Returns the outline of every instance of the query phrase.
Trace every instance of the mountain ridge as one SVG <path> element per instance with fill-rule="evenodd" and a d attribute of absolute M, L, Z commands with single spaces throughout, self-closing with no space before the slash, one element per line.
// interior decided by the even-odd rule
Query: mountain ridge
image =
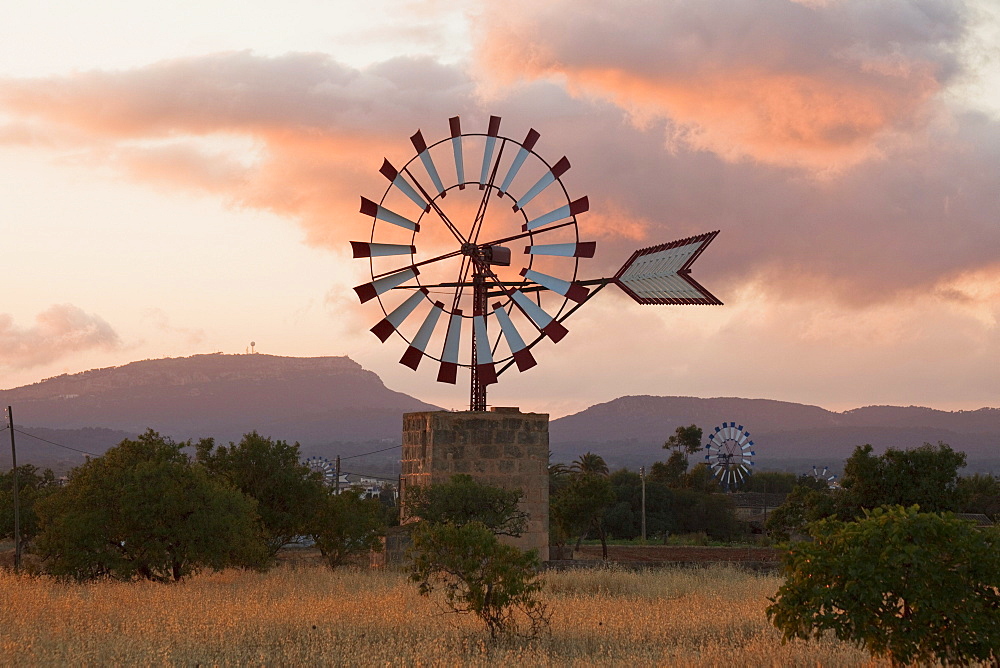
<path fill-rule="evenodd" d="M 227 355 L 218 353 L 151 360 L 57 376 L 0 393 L 0 404 L 14 406 L 18 426 L 57 443 L 98 454 L 124 438 L 151 428 L 179 440 L 213 437 L 220 442 L 235 441 L 249 431 L 301 444 L 303 453 L 331 457 L 387 450 L 376 459 L 381 472 L 391 474 L 400 454 L 390 447 L 399 443 L 402 413 L 440 409 L 416 398 L 388 389 L 376 374 L 347 357 L 287 357 L 259 354 Z M 660 446 L 677 426 L 696 424 L 706 431 L 731 420 L 744 425 L 755 441 L 758 466 L 806 471 L 813 464 L 839 467 L 855 446 L 870 442 L 879 452 L 888 447 L 906 448 L 940 440 L 968 453 L 969 461 L 986 470 L 1000 469 L 1000 408 L 984 408 L 973 411 L 945 411 L 924 407 L 868 406 L 837 412 L 812 405 L 760 398 L 629 395 L 598 404 L 550 422 L 550 446 L 554 461 L 571 461 L 588 450 L 601 454 L 612 467 L 648 465 L 667 456 Z M 39 464 L 30 457 L 63 465 L 75 455 L 46 453 L 44 444 L 19 438 L 19 448 L 26 448 L 23 462 Z M 9 465 L 9 451 L 0 448 L 0 466 Z"/>

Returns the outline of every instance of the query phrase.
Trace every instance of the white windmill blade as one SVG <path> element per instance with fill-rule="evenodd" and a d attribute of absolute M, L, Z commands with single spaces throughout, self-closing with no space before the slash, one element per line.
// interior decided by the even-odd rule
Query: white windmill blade
<path fill-rule="evenodd" d="M 493 304 L 493 311 L 497 318 L 504 336 L 507 342 L 519 371 L 523 372 L 535 366 L 536 362 L 513 322 L 501 303 Z"/>
<path fill-rule="evenodd" d="M 476 338 L 476 357 L 474 361 L 480 382 L 485 385 L 497 383 L 497 376 L 487 332 L 485 315 L 474 315 L 473 320 L 473 334 Z"/>
<path fill-rule="evenodd" d="M 386 158 L 379 172 L 404 194 L 416 205 L 425 212 L 429 212 L 432 206 L 422 197 L 396 168 L 392 166 Z"/>
<path fill-rule="evenodd" d="M 410 296 L 383 319 L 370 329 L 383 343 L 396 331 L 403 322 L 423 300 L 428 291 L 426 288 L 421 288 L 413 292 Z"/>
<path fill-rule="evenodd" d="M 529 131 L 518 152 L 510 166 L 499 188 L 498 195 L 501 196 L 507 192 L 513 180 L 519 171 L 528 155 L 532 150 L 535 144 L 541 135 L 532 128 Z"/>
<path fill-rule="evenodd" d="M 456 116 L 449 119 L 449 123 L 450 127 L 457 182 L 459 190 L 464 190 L 466 181 L 465 176 L 463 146 L 462 142 L 463 136 L 461 131 L 460 118 Z"/>
<path fill-rule="evenodd" d="M 561 206 L 533 219 L 528 220 L 522 227 L 523 232 L 533 231 L 545 226 L 583 213 L 589 211 L 589 198 L 585 196 Z"/>
<path fill-rule="evenodd" d="M 497 116 L 491 116 L 490 118 L 486 140 L 484 148 L 484 154 L 479 182 L 481 190 L 485 188 L 488 182 L 489 169 L 492 164 L 492 158 L 500 126 L 501 118 Z"/>
<path fill-rule="evenodd" d="M 444 312 L 444 304 L 438 300 L 433 306 L 426 316 L 416 335 L 400 360 L 400 363 L 416 371 L 420 361 L 426 353 L 427 346 L 439 319 Z"/>
<path fill-rule="evenodd" d="M 437 190 L 438 194 L 442 197 L 446 196 L 446 191 L 435 164 L 419 128 L 411 138 L 411 142 L 418 153 L 420 159 L 432 182 Z"/>
<path fill-rule="evenodd" d="M 550 185 L 558 180 L 570 167 L 569 160 L 564 156 L 547 172 L 519 199 L 513 207 L 514 212 L 518 212 L 528 204 L 539 194 Z"/>
<path fill-rule="evenodd" d="M 364 303 L 387 291 L 415 278 L 420 272 L 415 266 L 411 266 L 361 285 L 354 288 L 361 302 Z"/>
<path fill-rule="evenodd" d="M 462 312 L 459 308 L 452 312 L 448 326 L 437 381 L 453 384 L 457 383 L 457 374 L 462 323 Z"/>
<path fill-rule="evenodd" d="M 374 218 L 415 232 L 419 232 L 420 228 L 419 224 L 401 215 L 362 196 L 360 212 Z"/>

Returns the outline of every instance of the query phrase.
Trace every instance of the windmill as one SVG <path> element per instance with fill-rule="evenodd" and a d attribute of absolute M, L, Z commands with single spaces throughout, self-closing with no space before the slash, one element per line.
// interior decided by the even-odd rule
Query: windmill
<path fill-rule="evenodd" d="M 389 182 L 379 202 L 362 197 L 360 212 L 373 219 L 370 241 L 351 241 L 354 257 L 369 260 L 372 280 L 354 288 L 362 304 L 377 300 L 384 315 L 370 330 L 384 343 L 395 333 L 408 344 L 399 362 L 416 371 L 425 359 L 437 364 L 437 381 L 456 384 L 459 367 L 470 370 L 470 411 L 486 411 L 486 388 L 514 365 L 521 373 L 537 365 L 532 350 L 546 337 L 556 344 L 569 333 L 563 322 L 605 287 L 614 284 L 640 304 L 667 305 L 722 304 L 691 276 L 691 266 L 719 232 L 715 231 L 634 251 L 613 277 L 586 279 L 580 277 L 580 263 L 595 256 L 596 242 L 580 238 L 578 217 L 589 210 L 588 197 L 571 198 L 561 178 L 571 166 L 566 156 L 550 164 L 535 148 L 541 134 L 531 128 L 522 140 L 500 134 L 501 117 L 491 115 L 486 132 L 464 132 L 459 117 L 449 119 L 449 135 L 429 145 L 419 129 L 410 139 L 416 155 L 398 168 L 385 159 L 379 173 Z"/>
<path fill-rule="evenodd" d="M 705 459 L 713 475 L 725 490 L 739 487 L 745 479 L 752 472 L 754 452 L 754 442 L 750 437 L 749 431 L 735 422 L 724 422 L 721 426 L 715 427 L 713 432 L 709 434 Z"/>

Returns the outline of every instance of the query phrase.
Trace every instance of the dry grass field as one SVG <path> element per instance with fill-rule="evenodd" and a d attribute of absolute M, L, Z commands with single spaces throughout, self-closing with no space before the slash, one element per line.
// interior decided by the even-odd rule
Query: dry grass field
<path fill-rule="evenodd" d="M 317 566 L 288 563 L 266 574 L 235 571 L 205 574 L 175 585 L 103 582 L 78 586 L 0 571 L 0 663 L 7 665 L 380 665 L 653 666 L 884 666 L 853 646 L 833 641 L 783 644 L 765 619 L 766 598 L 781 584 L 778 577 L 753 575 L 731 567 L 648 571 L 586 570 L 547 573 L 546 600 L 554 612 L 550 637 L 534 640 L 507 640 L 491 645 L 474 619 L 443 614 L 434 601 L 421 598 L 402 573 L 361 570 L 333 571 Z"/>

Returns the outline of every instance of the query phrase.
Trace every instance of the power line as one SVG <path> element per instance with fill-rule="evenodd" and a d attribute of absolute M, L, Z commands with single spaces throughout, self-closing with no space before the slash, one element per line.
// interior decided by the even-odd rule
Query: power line
<path fill-rule="evenodd" d="M 53 441 L 39 437 L 29 433 L 25 432 L 18 428 L 14 428 L 15 432 L 35 439 L 58 447 L 84 454 L 96 457 L 102 456 L 97 454 L 57 443 Z"/>
<path fill-rule="evenodd" d="M 374 451 L 359 454 L 345 457 L 341 457 L 341 461 L 345 460 L 362 457 L 369 455 L 388 451 L 403 447 L 400 445 L 395 445 L 390 447 Z"/>
<path fill-rule="evenodd" d="M 398 477 L 388 477 L 380 476 L 372 474 L 352 472 L 342 471 L 342 475 L 353 475 L 380 480 L 395 482 L 398 480 Z"/>

